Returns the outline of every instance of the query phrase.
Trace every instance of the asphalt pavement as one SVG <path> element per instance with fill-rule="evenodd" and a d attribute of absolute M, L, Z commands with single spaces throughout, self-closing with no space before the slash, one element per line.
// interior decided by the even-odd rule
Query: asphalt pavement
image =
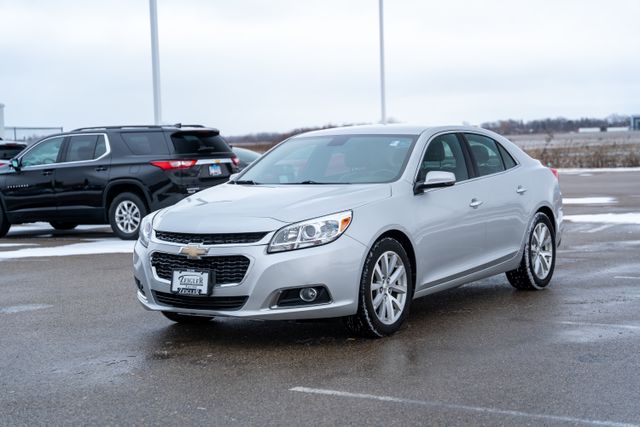
<path fill-rule="evenodd" d="M 74 247 L 99 253 L 101 247 L 123 248 L 105 227 L 88 227 L 70 232 L 54 232 L 43 226 L 18 227 L 0 242 L 0 425 L 226 425 L 544 425 L 557 426 L 586 425 L 615 426 L 640 425 L 640 220 L 640 171 L 631 172 L 562 174 L 561 182 L 569 218 L 551 287 L 541 292 L 514 291 L 502 275 L 414 301 L 409 321 L 397 335 L 373 341 L 349 336 L 339 321 L 303 322 L 267 322 L 217 319 L 204 326 L 175 325 L 158 314 L 144 311 L 136 299 L 129 253 L 74 255 Z M 45 252 L 22 252 L 39 248 Z"/>

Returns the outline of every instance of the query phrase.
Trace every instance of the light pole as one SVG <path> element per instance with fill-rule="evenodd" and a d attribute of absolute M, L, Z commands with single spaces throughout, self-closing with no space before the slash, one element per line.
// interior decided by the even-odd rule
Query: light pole
<path fill-rule="evenodd" d="M 155 125 L 160 125 L 162 122 L 161 99 L 160 74 L 159 65 L 158 29 L 157 20 L 157 4 L 156 0 L 149 0 L 150 18 L 151 42 L 152 75 L 153 83 L 154 122 Z"/>
<path fill-rule="evenodd" d="M 383 7 L 383 0 L 379 0 L 379 31 L 380 53 L 380 79 L 381 113 L 381 124 L 387 124 L 386 109 L 385 79 L 385 71 L 384 48 L 384 30 Z"/>

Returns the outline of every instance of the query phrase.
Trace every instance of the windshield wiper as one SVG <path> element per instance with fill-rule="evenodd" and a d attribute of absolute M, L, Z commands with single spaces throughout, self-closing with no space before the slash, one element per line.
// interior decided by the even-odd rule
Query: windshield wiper
<path fill-rule="evenodd" d="M 289 183 L 287 184 L 292 184 L 317 185 L 321 185 L 334 184 L 336 183 L 326 182 L 319 182 L 312 180 L 303 180 L 305 181 Z"/>
<path fill-rule="evenodd" d="M 232 180 L 234 181 L 229 181 L 229 183 L 243 185 L 256 185 L 260 184 L 252 180 Z"/>

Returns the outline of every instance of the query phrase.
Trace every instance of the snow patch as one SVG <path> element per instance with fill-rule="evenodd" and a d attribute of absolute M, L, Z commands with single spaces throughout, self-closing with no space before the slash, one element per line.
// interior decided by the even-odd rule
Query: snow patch
<path fill-rule="evenodd" d="M 563 168 L 557 169 L 560 174 L 574 174 L 593 173 L 597 173 L 601 172 L 605 173 L 618 172 L 640 172 L 640 167 L 621 167 L 617 168 Z"/>
<path fill-rule="evenodd" d="M 16 247 L 27 246 L 37 246 L 37 244 L 31 243 L 0 243 L 0 248 Z"/>
<path fill-rule="evenodd" d="M 584 205 L 605 204 L 613 204 L 617 203 L 617 199 L 613 197 L 585 197 L 583 198 L 563 198 L 563 205 Z"/>
<path fill-rule="evenodd" d="M 583 223 L 593 223 L 616 224 L 625 224 L 640 225 L 640 213 L 607 213 L 603 214 L 590 214 L 566 215 L 562 219 L 572 222 Z"/>
<path fill-rule="evenodd" d="M 132 253 L 136 241 L 127 241 L 111 239 L 96 239 L 85 242 L 62 246 L 50 247 L 27 248 L 10 251 L 0 252 L 0 260 L 37 257 L 67 256 L 76 255 L 102 254 L 113 253 Z"/>

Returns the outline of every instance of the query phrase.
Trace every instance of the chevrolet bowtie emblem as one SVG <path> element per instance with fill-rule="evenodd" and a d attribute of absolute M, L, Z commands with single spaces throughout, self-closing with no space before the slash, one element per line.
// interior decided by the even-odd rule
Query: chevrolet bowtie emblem
<path fill-rule="evenodd" d="M 194 245 L 189 245 L 187 246 L 181 247 L 179 253 L 185 255 L 190 259 L 200 259 L 204 255 L 208 254 L 208 249 L 200 246 Z"/>

